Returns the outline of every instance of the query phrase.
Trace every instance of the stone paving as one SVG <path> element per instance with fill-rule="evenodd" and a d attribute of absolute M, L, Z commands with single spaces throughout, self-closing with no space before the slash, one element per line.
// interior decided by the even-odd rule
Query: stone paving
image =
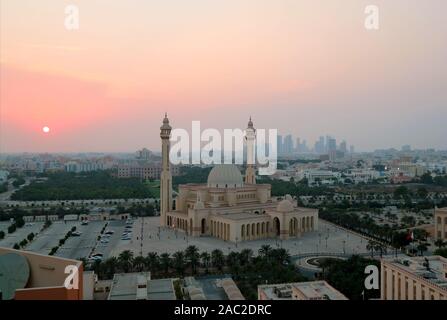
<path fill-rule="evenodd" d="M 145 256 L 149 252 L 156 252 L 160 254 L 166 252 L 171 254 L 177 251 L 186 249 L 189 245 L 194 245 L 198 247 L 200 251 L 206 251 L 210 252 L 215 249 L 220 249 L 226 254 L 231 251 L 239 251 L 243 249 L 251 249 L 256 254 L 259 249 L 262 245 L 269 245 L 274 248 L 284 248 L 288 250 L 291 255 L 298 255 L 306 253 L 338 253 L 342 254 L 367 253 L 366 245 L 368 240 L 350 232 L 329 224 L 321 220 L 319 222 L 319 231 L 304 234 L 301 238 L 296 238 L 288 240 L 267 239 L 241 242 L 235 243 L 227 242 L 210 236 L 198 237 L 192 237 L 188 236 L 183 232 L 165 228 L 160 228 L 159 223 L 159 217 L 146 217 L 135 220 L 133 236 L 132 240 L 120 241 L 112 251 L 111 255 L 117 255 L 124 250 L 132 250 L 136 256 L 142 254 Z M 160 236 L 157 235 L 160 229 Z"/>

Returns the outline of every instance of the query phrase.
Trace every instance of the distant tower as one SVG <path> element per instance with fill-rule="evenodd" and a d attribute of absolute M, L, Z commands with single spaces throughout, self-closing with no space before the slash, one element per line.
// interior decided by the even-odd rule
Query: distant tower
<path fill-rule="evenodd" d="M 255 154 L 255 148 L 256 130 L 253 126 L 253 123 L 250 117 L 246 131 L 245 140 L 246 138 L 247 161 L 247 167 L 245 177 L 245 184 L 256 184 L 255 171 L 255 163 L 256 159 Z"/>
<path fill-rule="evenodd" d="M 160 135 L 162 142 L 162 169 L 160 181 L 160 226 L 167 226 L 167 220 L 166 213 L 172 210 L 172 177 L 170 169 L 170 162 L 169 158 L 170 146 L 171 127 L 169 124 L 169 120 L 167 117 L 166 113 L 163 120 L 163 124 L 160 128 Z"/>

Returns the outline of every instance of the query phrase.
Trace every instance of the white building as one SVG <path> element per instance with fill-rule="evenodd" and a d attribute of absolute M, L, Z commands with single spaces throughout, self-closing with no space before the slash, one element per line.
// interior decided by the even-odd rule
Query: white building
<path fill-rule="evenodd" d="M 380 177 L 380 173 L 378 171 L 367 169 L 353 169 L 349 171 L 349 173 L 345 175 L 354 182 L 353 183 L 357 184 L 358 183 L 368 183 Z"/>
<path fill-rule="evenodd" d="M 2 183 L 6 182 L 8 178 L 9 172 L 5 170 L 0 170 L 0 183 Z"/>
<path fill-rule="evenodd" d="M 65 171 L 68 172 L 76 172 L 74 173 L 87 172 L 101 170 L 105 169 L 104 168 L 103 164 L 99 162 L 89 161 L 70 161 L 66 163 L 65 164 Z"/>
<path fill-rule="evenodd" d="M 307 169 L 297 173 L 297 179 L 298 181 L 303 179 L 304 178 L 308 179 L 308 184 L 311 185 L 318 183 L 323 184 L 331 184 L 337 181 L 341 178 L 341 173 L 327 170 L 321 170 Z"/>

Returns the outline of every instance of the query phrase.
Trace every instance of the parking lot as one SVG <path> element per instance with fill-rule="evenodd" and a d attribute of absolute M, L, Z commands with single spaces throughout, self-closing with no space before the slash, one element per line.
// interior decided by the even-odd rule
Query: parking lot
<path fill-rule="evenodd" d="M 58 245 L 60 239 L 64 238 L 68 231 L 74 226 L 79 227 L 80 223 L 79 221 L 70 221 L 66 222 L 62 221 L 54 221 L 49 227 L 36 236 L 36 238 L 24 249 L 31 251 L 42 254 L 48 254 L 52 248 Z"/>
<path fill-rule="evenodd" d="M 76 259 L 88 257 L 93 248 L 96 248 L 93 253 L 101 253 L 104 259 L 108 258 L 112 250 L 121 240 L 121 235 L 125 225 L 125 222 L 121 221 L 109 221 L 106 230 L 113 230 L 114 233 L 103 242 L 97 240 L 103 227 L 106 225 L 106 221 L 91 221 L 88 225 L 80 226 L 76 229 L 82 233 L 80 236 L 73 236 L 68 239 L 62 247 L 57 251 L 56 256 L 73 259 Z M 107 237 L 103 237 L 104 240 Z"/>
<path fill-rule="evenodd" d="M 12 248 L 15 243 L 19 243 L 24 239 L 31 233 L 35 234 L 39 232 L 43 226 L 43 222 L 38 222 L 30 224 L 26 224 L 21 228 L 16 229 L 14 233 L 8 235 L 7 228 L 12 223 L 8 222 L 2 222 L 0 227 L 0 231 L 2 228 L 5 233 L 5 238 L 2 240 L 0 240 L 0 246 L 5 247 Z"/>

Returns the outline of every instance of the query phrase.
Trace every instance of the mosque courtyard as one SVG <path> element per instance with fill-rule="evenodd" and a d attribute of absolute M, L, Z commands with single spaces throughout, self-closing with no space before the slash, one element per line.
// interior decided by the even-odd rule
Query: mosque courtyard
<path fill-rule="evenodd" d="M 269 245 L 273 248 L 283 248 L 288 250 L 291 255 L 314 254 L 362 254 L 368 252 L 366 248 L 368 240 L 358 235 L 328 223 L 320 219 L 319 222 L 319 230 L 314 232 L 305 233 L 302 237 L 285 240 L 280 240 L 274 238 L 233 243 L 209 236 L 196 237 L 188 236 L 183 232 L 165 227 L 160 227 L 160 217 L 146 217 L 135 219 L 133 227 L 132 240 L 120 240 L 110 254 L 116 256 L 121 252 L 125 250 L 130 250 L 136 255 L 141 255 L 145 256 L 148 252 L 167 253 L 171 254 L 177 251 L 183 250 L 192 245 L 198 247 L 200 251 L 206 251 L 210 252 L 216 249 L 222 250 L 224 254 L 234 251 L 240 251 L 244 249 L 250 249 L 256 254 L 262 245 Z"/>

